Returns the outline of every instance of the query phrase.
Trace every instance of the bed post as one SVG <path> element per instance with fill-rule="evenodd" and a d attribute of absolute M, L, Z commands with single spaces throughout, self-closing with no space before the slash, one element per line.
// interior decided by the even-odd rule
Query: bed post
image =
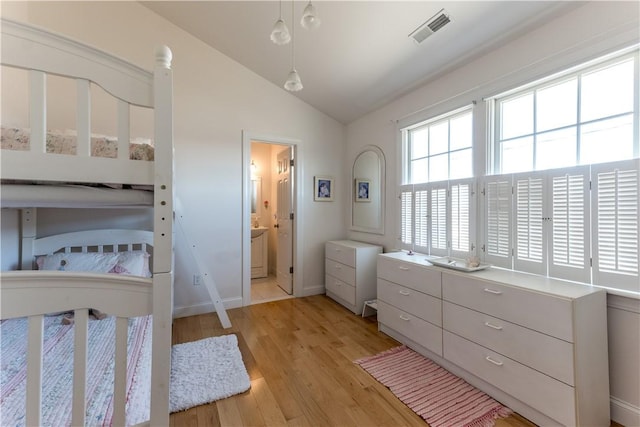
<path fill-rule="evenodd" d="M 153 324 L 151 400 L 150 425 L 155 426 L 169 426 L 169 394 L 171 363 L 173 291 L 173 208 L 174 193 L 173 186 L 173 155 L 172 76 L 171 65 L 172 53 L 168 47 L 162 46 L 156 49 L 156 63 L 154 73 L 154 126 L 155 154 L 154 173 L 155 177 L 154 192 L 154 252 L 153 275 Z"/>
<path fill-rule="evenodd" d="M 21 210 L 21 257 L 20 261 L 21 265 L 21 270 L 32 270 L 34 261 L 33 246 L 34 239 L 36 238 L 36 208 L 26 208 Z"/>

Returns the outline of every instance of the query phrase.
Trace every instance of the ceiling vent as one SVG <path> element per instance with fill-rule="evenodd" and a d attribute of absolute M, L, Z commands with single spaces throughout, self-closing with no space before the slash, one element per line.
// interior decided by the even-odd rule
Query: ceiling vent
<path fill-rule="evenodd" d="M 411 33 L 409 37 L 413 38 L 415 42 L 419 44 L 431 35 L 446 25 L 451 21 L 448 13 L 442 8 L 441 10 Z"/>

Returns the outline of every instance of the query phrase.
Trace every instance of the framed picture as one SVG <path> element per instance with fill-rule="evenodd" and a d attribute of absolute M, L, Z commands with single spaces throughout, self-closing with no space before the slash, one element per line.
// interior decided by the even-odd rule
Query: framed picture
<path fill-rule="evenodd" d="M 332 177 L 322 176 L 314 176 L 314 201 L 333 201 L 334 185 Z"/>
<path fill-rule="evenodd" d="M 364 179 L 355 179 L 355 202 L 371 202 L 370 193 L 370 187 L 371 183 L 370 180 Z"/>

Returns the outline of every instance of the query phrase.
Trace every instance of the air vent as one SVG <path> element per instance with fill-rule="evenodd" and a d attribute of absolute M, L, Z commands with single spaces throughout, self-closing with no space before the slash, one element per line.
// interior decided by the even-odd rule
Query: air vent
<path fill-rule="evenodd" d="M 443 9 L 442 9 L 432 17 L 420 26 L 409 35 L 409 37 L 412 37 L 417 44 L 421 43 L 427 38 L 434 33 L 439 30 L 451 21 L 448 13 Z"/>

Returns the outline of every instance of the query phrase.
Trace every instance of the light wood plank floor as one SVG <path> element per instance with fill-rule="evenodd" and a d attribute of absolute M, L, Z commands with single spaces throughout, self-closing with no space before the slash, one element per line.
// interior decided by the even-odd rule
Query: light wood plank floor
<path fill-rule="evenodd" d="M 422 426 L 428 425 L 384 387 L 352 361 L 400 345 L 397 341 L 377 331 L 375 316 L 364 319 L 355 315 L 325 296 L 318 296 L 284 300 L 249 306 L 228 311 L 233 327 L 223 330 L 215 313 L 176 319 L 173 326 L 173 344 L 233 333 L 237 335 L 241 352 L 251 380 L 251 389 L 242 394 L 170 415 L 170 426 Z M 529 427 L 535 425 L 517 415 L 497 422 L 496 427 Z"/>

